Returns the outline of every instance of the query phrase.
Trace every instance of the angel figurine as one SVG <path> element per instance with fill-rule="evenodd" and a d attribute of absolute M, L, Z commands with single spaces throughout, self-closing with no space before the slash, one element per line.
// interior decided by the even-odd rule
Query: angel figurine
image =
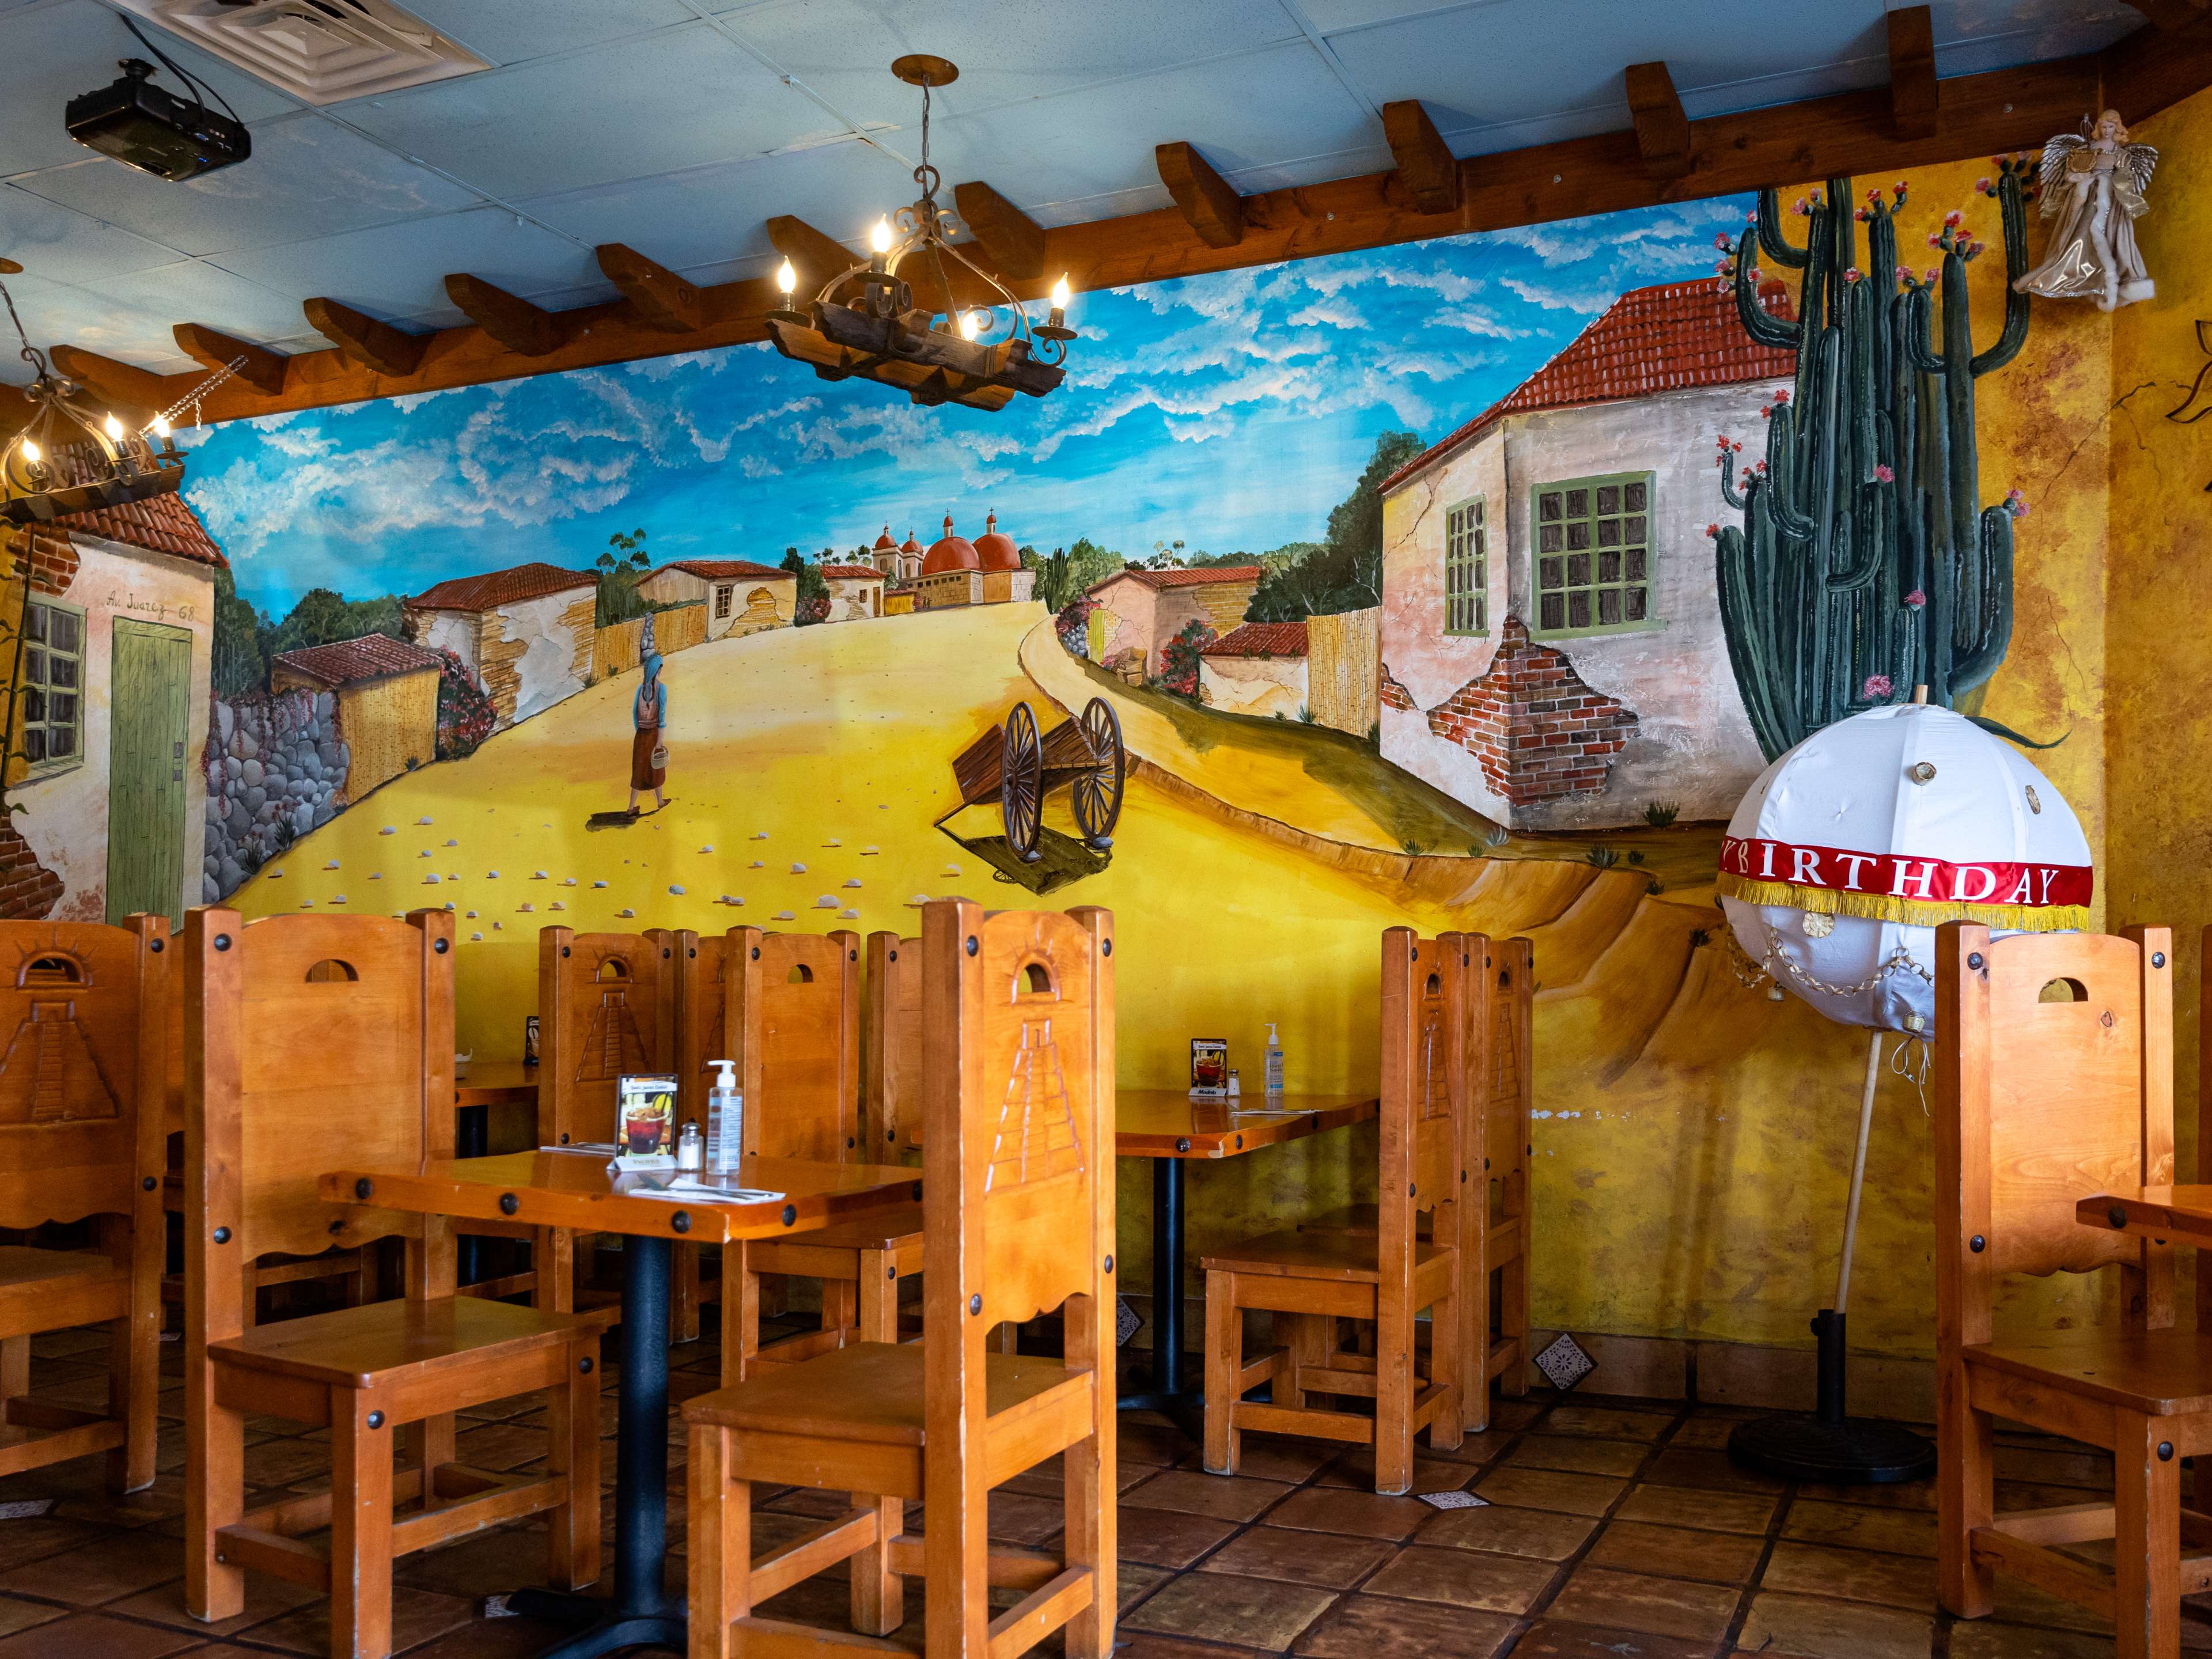
<path fill-rule="evenodd" d="M 2045 145 L 2039 174 L 2042 217 L 2057 220 L 2044 263 L 2015 280 L 2015 289 L 2051 298 L 2094 298 L 2101 311 L 2151 298 L 2156 291 L 2139 252 L 2131 222 L 2146 211 L 2145 192 L 2159 158 L 2156 149 L 2131 142 L 2118 112 L 2106 109 L 2092 126 L 2085 118 L 2082 134 L 2056 135 Z"/>

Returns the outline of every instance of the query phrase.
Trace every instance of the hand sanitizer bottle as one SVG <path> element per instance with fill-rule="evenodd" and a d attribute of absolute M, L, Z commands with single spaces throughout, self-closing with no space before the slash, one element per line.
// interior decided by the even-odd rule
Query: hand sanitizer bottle
<path fill-rule="evenodd" d="M 708 1171 L 717 1174 L 732 1172 L 739 1167 L 744 1134 L 744 1103 L 734 1076 L 734 1062 L 725 1059 L 711 1061 L 718 1069 L 718 1075 L 708 1093 L 705 1166 Z"/>
<path fill-rule="evenodd" d="M 1279 1043 L 1275 1024 L 1270 1022 L 1265 1059 L 1265 1091 L 1270 1096 L 1281 1095 L 1285 1086 L 1285 1057 Z"/>

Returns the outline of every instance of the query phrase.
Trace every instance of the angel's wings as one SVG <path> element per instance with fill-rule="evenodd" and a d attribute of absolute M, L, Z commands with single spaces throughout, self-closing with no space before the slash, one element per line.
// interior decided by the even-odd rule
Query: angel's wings
<path fill-rule="evenodd" d="M 2069 160 L 2076 152 L 2084 148 L 2087 141 L 2081 135 L 2063 133 L 2049 138 L 2044 148 L 2039 173 L 2039 191 L 2043 201 L 2043 211 L 2046 216 L 2057 211 L 2057 189 L 2065 174 Z"/>
<path fill-rule="evenodd" d="M 2130 175 L 2138 193 L 2146 191 L 2160 155 L 2156 149 L 2147 144 L 2131 143 L 2119 146 L 2118 161 L 2121 167 Z"/>

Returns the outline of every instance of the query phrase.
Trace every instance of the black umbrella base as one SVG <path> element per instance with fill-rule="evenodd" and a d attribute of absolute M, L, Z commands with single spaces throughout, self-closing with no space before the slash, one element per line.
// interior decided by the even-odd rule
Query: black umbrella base
<path fill-rule="evenodd" d="M 1899 1425 L 1872 1419 L 1840 1419 L 1831 1422 L 1810 1414 L 1782 1414 L 1749 1420 L 1736 1427 L 1727 1445 L 1730 1459 L 1740 1465 L 1781 1478 L 1837 1485 L 1884 1484 L 1922 1480 L 1934 1475 L 1936 1449 L 1926 1437 Z"/>

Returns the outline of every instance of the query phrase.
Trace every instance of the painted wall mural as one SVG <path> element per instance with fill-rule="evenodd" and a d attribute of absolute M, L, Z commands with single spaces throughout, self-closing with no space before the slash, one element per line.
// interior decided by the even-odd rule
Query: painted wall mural
<path fill-rule="evenodd" d="M 1375 940 L 1389 925 L 1528 934 L 1537 952 L 1537 1317 L 1617 1337 L 1800 1343 L 1832 1240 L 1864 1050 L 1796 1004 L 1771 1001 L 1730 957 L 1711 890 L 1721 823 L 1762 764 L 1766 731 L 1740 695 L 1715 556 L 1729 502 L 1718 444 L 1751 441 L 1802 383 L 1795 346 L 1747 331 L 1717 264 L 1758 204 L 1742 198 L 1081 296 L 1066 388 L 995 416 L 913 407 L 872 386 L 825 385 L 760 346 L 245 422 L 187 435 L 194 555 L 113 544 L 161 571 L 192 652 L 174 902 L 225 897 L 249 913 L 452 907 L 460 925 L 461 1046 L 485 1057 L 520 1053 L 541 926 L 912 929 L 926 895 L 1108 904 L 1120 915 L 1123 1080 L 1174 1083 L 1193 1034 L 1226 1035 L 1241 1068 L 1278 1024 L 1296 1088 L 1350 1088 L 1374 1073 Z M 2036 331 L 1981 392 L 1982 475 L 2039 497 L 2015 547 L 2014 653 L 1982 692 L 1987 714 L 2022 731 L 2074 734 L 2043 763 L 2102 845 L 2104 447 L 2115 321 L 2084 306 Z M 1892 1352 L 1927 1352 L 1926 1127 L 1911 1083 L 1887 1079 L 1861 1234 L 1856 1338 Z M 1371 1144 L 1319 1139 L 1194 1175 L 1194 1252 L 1372 1183 Z M 0 847 L 0 903 L 100 915 L 124 890 L 70 840 L 88 811 L 34 777 L 19 787 L 21 848 Z M 1916 173 L 1894 234 L 1908 245 L 1963 208 L 1974 235 L 2000 236 L 1996 205 L 1972 193 L 1979 166 Z M 1752 291 L 1759 316 L 1802 316 L 1799 270 L 1779 262 Z M 1139 1168 L 1123 1172 L 1125 1249 L 1148 1249 Z M 1983 339 L 1997 338 L 2003 301 L 1992 282 L 1960 300 Z M 653 659 L 666 701 L 647 744 L 640 689 Z M 87 658 L 88 710 L 114 672 Z M 122 754 L 88 714 L 79 740 Z M 2052 471 L 2054 441 L 2085 459 Z"/>

